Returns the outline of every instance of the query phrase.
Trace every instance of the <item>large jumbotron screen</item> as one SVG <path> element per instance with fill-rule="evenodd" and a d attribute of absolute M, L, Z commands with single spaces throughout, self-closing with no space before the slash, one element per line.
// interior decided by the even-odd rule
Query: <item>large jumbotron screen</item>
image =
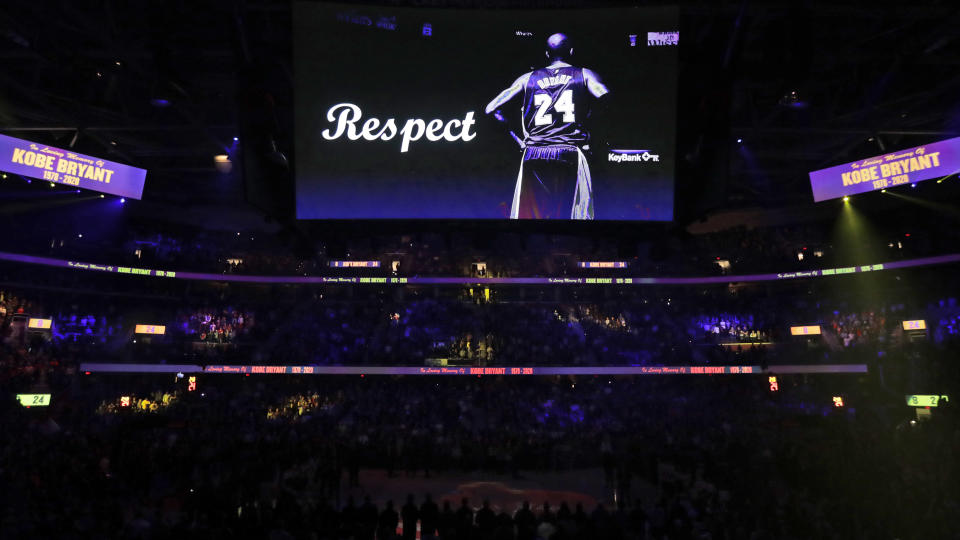
<path fill-rule="evenodd" d="M 306 219 L 377 219 L 381 218 L 671 220 L 673 214 L 678 30 L 678 10 L 670 7 L 548 11 L 403 9 L 301 2 L 294 4 L 294 36 L 297 218 Z"/>

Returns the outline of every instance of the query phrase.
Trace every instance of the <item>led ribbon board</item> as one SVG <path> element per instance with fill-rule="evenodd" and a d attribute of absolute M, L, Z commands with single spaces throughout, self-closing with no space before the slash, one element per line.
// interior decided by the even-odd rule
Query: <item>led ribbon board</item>
<path fill-rule="evenodd" d="M 503 284 L 520 285 L 604 285 L 611 286 L 634 285 L 681 285 L 724 284 L 744 282 L 777 281 L 857 274 L 868 272 L 953 263 L 960 263 L 960 253 L 850 267 L 779 273 L 689 277 L 515 277 L 494 278 L 427 276 L 400 277 L 320 276 L 276 276 L 206 273 L 126 267 L 59 259 L 0 251 L 0 260 L 22 263 L 128 275 L 223 282 L 305 284 L 341 284 L 446 285 L 450 286 Z"/>
<path fill-rule="evenodd" d="M 137 324 L 135 327 L 135 334 L 146 334 L 161 335 L 165 334 L 165 326 L 161 325 Z"/>
<path fill-rule="evenodd" d="M 791 327 L 791 335 L 817 335 L 821 334 L 821 329 L 819 325 L 813 325 L 809 326 L 795 326 Z"/>
<path fill-rule="evenodd" d="M 840 373 L 867 373 L 867 365 L 860 364 L 774 365 L 765 369 L 758 365 L 692 366 L 679 366 L 555 367 L 529 366 L 525 367 L 421 366 L 315 366 L 221 365 L 185 365 L 106 363 L 81 363 L 81 370 L 87 372 L 116 373 L 186 373 L 262 375 L 463 375 L 467 376 L 486 375 L 734 375 L 753 375 L 765 373 L 786 374 L 809 373 L 827 374 Z"/>
<path fill-rule="evenodd" d="M 375 268 L 380 267 L 380 261 L 370 260 L 372 261 L 354 261 L 337 260 L 328 262 L 330 267 L 344 267 L 348 268 L 355 267 L 368 267 Z"/>
<path fill-rule="evenodd" d="M 625 261 L 579 261 L 579 268 L 600 268 L 604 269 L 619 268 L 627 268 L 629 264 Z"/>
<path fill-rule="evenodd" d="M 907 331 L 916 330 L 926 330 L 926 325 L 925 320 L 906 320 L 902 322 L 902 326 L 903 330 Z"/>
<path fill-rule="evenodd" d="M 33 318 L 28 319 L 28 328 L 33 329 L 50 329 L 52 325 L 52 319 Z"/>
<path fill-rule="evenodd" d="M 146 170 L 85 155 L 0 134 L 0 169 L 8 172 L 51 182 L 134 199 L 141 200 L 146 174 Z"/>
<path fill-rule="evenodd" d="M 960 137 L 894 152 L 820 170 L 809 173 L 811 185 L 815 202 L 838 198 L 876 190 L 884 189 L 950 175 L 960 171 Z"/>
<path fill-rule="evenodd" d="M 908 395 L 906 398 L 906 402 L 908 406 L 917 407 L 937 407 L 940 402 L 949 402 L 949 396 L 945 395 Z"/>
<path fill-rule="evenodd" d="M 22 406 L 27 407 L 42 407 L 49 406 L 51 401 L 51 394 L 17 394 L 16 397 Z"/>

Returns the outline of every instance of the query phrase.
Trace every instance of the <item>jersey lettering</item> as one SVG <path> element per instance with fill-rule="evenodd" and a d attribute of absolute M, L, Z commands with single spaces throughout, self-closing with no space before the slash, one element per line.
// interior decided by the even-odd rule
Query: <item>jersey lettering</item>
<path fill-rule="evenodd" d="M 585 144 L 589 141 L 589 134 L 582 123 L 589 113 L 590 95 L 585 83 L 582 69 L 567 65 L 538 69 L 531 73 L 524 88 L 523 123 L 525 134 L 525 145 L 530 146 L 571 145 L 577 146 Z"/>

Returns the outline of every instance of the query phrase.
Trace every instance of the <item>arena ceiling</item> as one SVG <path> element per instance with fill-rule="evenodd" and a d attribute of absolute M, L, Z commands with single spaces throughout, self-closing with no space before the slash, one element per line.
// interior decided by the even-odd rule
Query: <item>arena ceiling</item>
<path fill-rule="evenodd" d="M 678 218 L 688 220 L 709 209 L 763 205 L 794 205 L 812 202 L 806 171 L 960 134 L 960 13 L 953 2 L 861 2 L 844 0 L 805 2 L 682 2 L 681 76 L 679 110 Z M 214 170 L 213 156 L 231 149 L 235 136 L 251 155 L 274 159 L 292 153 L 292 80 L 290 26 L 291 9 L 289 1 L 177 0 L 144 4 L 106 0 L 77 3 L 67 0 L 5 1 L 0 8 L 0 132 L 64 147 L 149 169 L 146 197 L 169 204 L 243 200 L 243 182 L 238 167 L 227 177 Z M 401 0 L 363 4 L 430 6 L 453 8 L 590 7 L 623 3 L 590 1 Z"/>

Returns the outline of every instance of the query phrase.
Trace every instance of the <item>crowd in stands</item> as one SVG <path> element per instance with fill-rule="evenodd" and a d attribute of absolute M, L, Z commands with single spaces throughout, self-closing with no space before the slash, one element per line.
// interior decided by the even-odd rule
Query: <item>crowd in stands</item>
<path fill-rule="evenodd" d="M 844 347 L 849 347 L 858 344 L 878 341 L 882 342 L 886 340 L 890 330 L 885 312 L 866 311 L 843 314 L 835 313 L 830 323 L 832 329 L 842 341 Z"/>
<path fill-rule="evenodd" d="M 464 539 L 665 538 L 954 538 L 950 517 L 960 499 L 955 459 L 960 438 L 953 409 L 939 407 L 930 421 L 914 424 L 901 399 L 850 378 L 782 377 L 779 392 L 770 392 L 764 377 L 511 378 L 247 378 L 201 377 L 199 390 L 189 393 L 182 378 L 79 374 L 49 382 L 54 404 L 43 411 L 6 403 L 0 409 L 7 436 L 19 443 L 0 447 L 0 481 L 5 485 L 0 526 L 11 537 L 360 539 L 391 538 L 420 529 L 420 538 Z M 383 470 L 399 484 L 414 475 L 454 478 L 470 473 L 505 479 L 567 472 L 602 476 L 606 495 L 587 508 L 568 500 L 487 503 L 446 493 L 418 494 L 410 501 L 386 501 L 367 480 L 370 470 Z M 846 406 L 836 408 L 830 396 L 842 393 Z M 130 406 L 120 406 L 119 395 L 130 396 Z"/>
<path fill-rule="evenodd" d="M 166 391 L 156 390 L 148 396 L 129 395 L 116 396 L 111 399 L 104 399 L 95 410 L 95 414 L 120 414 L 128 411 L 135 414 L 157 413 L 163 411 L 175 403 L 181 395 L 181 391 Z"/>
<path fill-rule="evenodd" d="M 603 290 L 518 297 L 515 290 L 494 290 L 489 297 L 465 291 L 428 295 L 416 290 L 375 292 L 372 296 L 330 295 L 311 287 L 264 290 L 257 296 L 238 286 L 210 294 L 196 288 L 148 306 L 139 297 L 113 296 L 100 299 L 93 294 L 49 292 L 27 288 L 0 291 L 2 338 L 26 344 L 35 339 L 98 344 L 104 360 L 178 363 L 198 354 L 197 363 L 226 363 L 227 357 L 247 363 L 307 365 L 417 365 L 432 364 L 487 365 L 687 365 L 749 360 L 753 365 L 786 361 L 800 339 L 808 342 L 813 357 L 827 363 L 869 355 L 901 345 L 907 338 L 900 321 L 921 318 L 928 323 L 927 339 L 937 344 L 956 339 L 960 309 L 954 297 L 913 298 L 909 303 L 899 299 L 852 303 L 824 289 L 801 287 L 775 295 L 763 290 L 730 292 L 723 288 L 661 291 L 629 290 L 606 296 Z M 136 324 L 164 325 L 167 334 L 142 340 L 133 332 Z M 821 325 L 823 335 L 798 339 L 790 335 L 792 325 Z M 49 331 L 26 329 L 28 317 L 49 317 L 54 323 Z M 196 307 L 181 307 L 197 295 L 207 298 Z M 829 294 L 831 298 L 810 302 L 808 297 Z"/>
<path fill-rule="evenodd" d="M 695 322 L 697 329 L 701 330 L 706 339 L 711 339 L 720 342 L 764 342 L 768 340 L 769 336 L 767 328 L 761 322 L 754 322 L 754 314 L 742 314 L 720 313 L 712 315 L 698 317 Z"/>
<path fill-rule="evenodd" d="M 835 226 L 826 223 L 724 228 L 718 231 L 694 234 L 679 230 L 657 231 L 628 242 L 614 235 L 552 234 L 492 230 L 483 238 L 471 229 L 455 229 L 439 232 L 355 235 L 335 242 L 314 241 L 290 231 L 210 231 L 151 221 L 101 234 L 93 233 L 64 235 L 61 227 L 42 223 L 21 235 L 4 239 L 1 250 L 115 265 L 224 274 L 311 276 L 325 275 L 398 276 L 466 276 L 501 277 L 534 276 L 651 276 L 712 275 L 799 271 L 879 262 L 954 252 L 960 240 L 956 227 L 933 214 L 914 214 L 897 219 L 888 215 L 867 237 L 857 238 L 858 249 L 849 249 Z M 628 261 L 628 269 L 600 270 L 579 268 L 579 261 Z M 379 268 L 331 268 L 331 260 L 379 260 Z"/>
<path fill-rule="evenodd" d="M 2 269 L 5 284 L 0 299 L 0 384 L 13 392 L 50 392 L 51 407 L 26 409 L 9 399 L 0 403 L 0 420 L 11 443 L 0 448 L 0 532 L 12 538 L 176 538 L 383 539 L 414 530 L 446 540 L 529 539 L 950 538 L 959 498 L 956 459 L 960 436 L 951 406 L 938 407 L 929 421 L 913 424 L 903 393 L 955 391 L 959 311 L 949 270 L 915 274 L 901 283 L 938 282 L 935 289 L 893 285 L 866 299 L 825 281 L 751 287 L 675 288 L 504 288 L 485 293 L 460 289 L 263 287 L 167 282 L 142 292 L 135 277 L 98 276 L 104 284 L 86 292 L 82 280 L 49 285 L 45 276 L 76 275 L 72 270 L 44 270 L 31 277 Z M 863 378 L 782 377 L 776 393 L 759 377 L 480 377 L 236 377 L 200 374 L 198 391 L 187 390 L 187 377 L 84 374 L 79 364 L 92 361 L 207 363 L 419 365 L 442 358 L 479 365 L 769 364 L 862 361 L 871 368 Z M 575 500 L 529 500 L 529 508 L 444 493 L 416 493 L 413 501 L 383 500 L 368 481 L 372 470 L 393 479 L 479 474 L 503 479 L 562 473 L 601 476 L 608 495 L 595 505 L 577 507 Z M 167 324 L 170 334 L 150 343 L 131 340 L 134 323 Z M 903 340 L 902 319 L 926 319 L 929 339 L 916 345 Z M 55 320 L 50 333 L 23 331 L 22 319 L 36 314 Z M 790 337 L 793 324 L 821 324 L 823 336 Z M 191 348 L 197 341 L 234 346 Z M 780 347 L 759 347 L 769 339 Z"/>
<path fill-rule="evenodd" d="M 935 341 L 940 342 L 960 339 L 960 308 L 955 297 L 941 299 L 929 306 L 929 311 L 935 324 L 933 334 Z"/>
<path fill-rule="evenodd" d="M 174 326 L 180 331 L 194 341 L 210 343 L 232 343 L 241 339 L 249 333 L 254 324 L 254 316 L 251 312 L 230 307 L 226 307 L 221 309 L 205 308 L 178 315 Z"/>
<path fill-rule="evenodd" d="M 49 319 L 51 323 L 50 331 L 59 339 L 66 340 L 92 342 L 102 342 L 119 333 L 121 328 L 115 314 L 105 302 L 90 302 L 71 296 L 58 298 L 55 303 L 48 305 L 37 299 L 37 294 L 21 294 L 12 290 L 0 290 L 0 327 L 6 328 L 17 315 L 26 325 L 28 318 Z"/>

